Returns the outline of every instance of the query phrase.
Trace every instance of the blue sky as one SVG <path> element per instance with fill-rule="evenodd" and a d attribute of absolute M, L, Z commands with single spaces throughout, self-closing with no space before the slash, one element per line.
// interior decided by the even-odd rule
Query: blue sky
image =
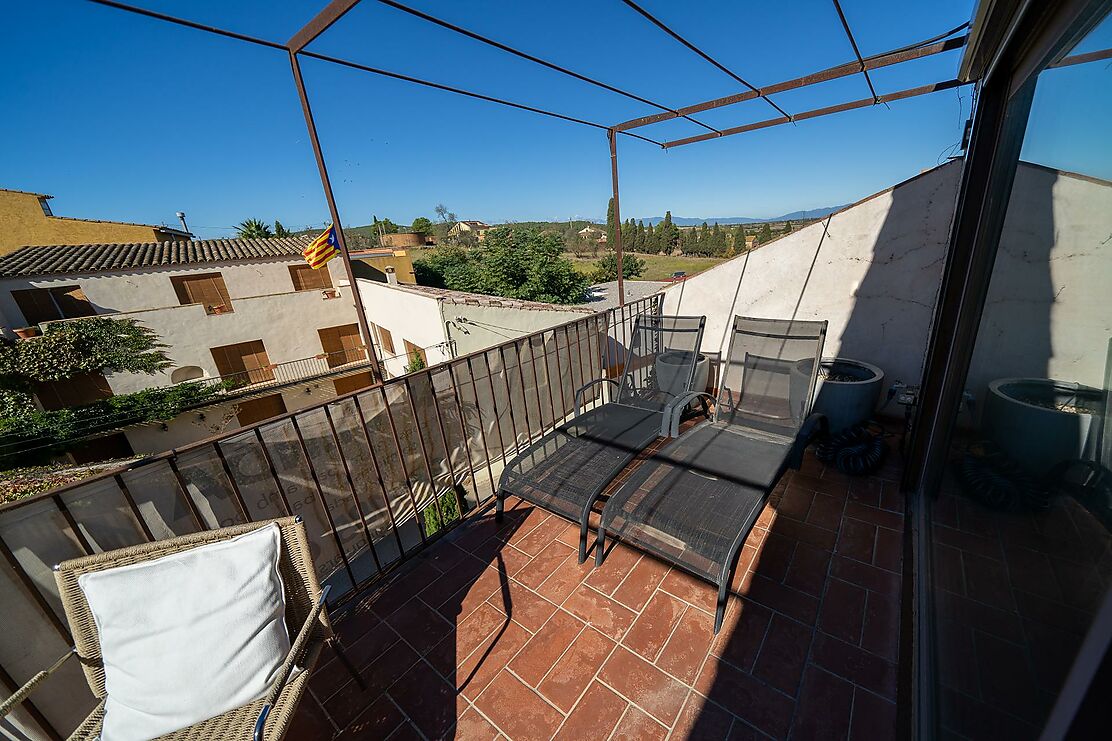
<path fill-rule="evenodd" d="M 175 210 L 185 210 L 194 231 L 205 237 L 228 236 L 233 224 L 252 216 L 298 228 L 327 221 L 327 211 L 285 55 L 74 0 L 46 0 L 5 7 L 9 37 L 0 51 L 0 89 L 6 114 L 0 118 L 0 187 L 53 193 L 55 214 L 173 224 Z M 609 194 L 609 160 L 604 132 L 324 64 L 310 58 L 303 65 L 344 223 L 365 224 L 375 215 L 406 223 L 443 203 L 461 217 L 492 221 L 602 217 Z M 958 141 L 969 109 L 969 87 L 668 151 L 635 140 L 620 140 L 623 215 L 766 216 L 851 202 L 939 163 Z M 676 107 L 739 91 L 737 84 L 654 28 L 617 0 L 565 0 L 561 2 L 410 0 L 416 7 L 661 103 Z M 610 124 L 655 110 L 505 55 L 374 2 L 366 0 L 310 47 L 325 53 Z M 739 74 L 760 86 L 848 61 L 853 57 L 829 0 L 783 3 L 643 0 L 648 9 Z M 864 54 L 877 53 L 937 34 L 970 19 L 974 0 L 907 1 L 845 0 L 843 5 Z M 143 6 L 279 41 L 287 40 L 325 1 L 139 0 Z M 881 93 L 954 77 L 960 54 L 950 53 L 873 74 Z M 777 96 L 779 104 L 793 113 L 869 95 L 863 78 L 856 76 Z M 724 128 L 770 117 L 776 113 L 761 100 L 703 114 L 708 124 Z M 686 121 L 673 121 L 643 130 L 654 139 L 671 139 L 702 131 Z"/>

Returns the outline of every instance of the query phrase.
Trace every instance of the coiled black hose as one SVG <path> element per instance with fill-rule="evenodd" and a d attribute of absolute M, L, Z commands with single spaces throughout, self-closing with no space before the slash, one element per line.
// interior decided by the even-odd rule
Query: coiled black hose
<path fill-rule="evenodd" d="M 885 434 L 878 424 L 865 423 L 851 426 L 840 432 L 829 436 L 817 444 L 815 452 L 819 460 L 828 465 L 832 465 L 844 473 L 857 476 L 870 474 L 878 470 L 883 463 L 887 453 L 887 446 L 884 439 Z M 871 426 L 876 432 L 871 431 Z"/>
<path fill-rule="evenodd" d="M 1050 494 L 1047 488 L 1004 453 L 992 442 L 982 441 L 971 444 L 961 458 L 956 463 L 956 476 L 963 492 L 971 498 L 991 508 L 1003 510 L 1019 509 L 1041 511 L 1050 507 Z"/>

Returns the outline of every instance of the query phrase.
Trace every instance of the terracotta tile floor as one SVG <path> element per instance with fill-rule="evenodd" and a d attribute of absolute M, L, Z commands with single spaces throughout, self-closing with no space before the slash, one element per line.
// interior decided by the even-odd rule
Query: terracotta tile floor
<path fill-rule="evenodd" d="M 362 670 L 362 689 L 330 654 L 315 674 L 289 738 L 385 739 L 413 738 L 504 739 L 596 738 L 600 739 L 813 737 L 880 739 L 895 736 L 903 502 L 896 488 L 897 464 L 891 463 L 877 476 L 853 480 L 825 468 L 809 455 L 801 471 L 786 475 L 745 545 L 723 631 L 712 635 L 715 588 L 625 546 L 617 545 L 600 568 L 576 564 L 577 527 L 517 500 L 500 527 L 489 512 L 470 519 L 401 570 L 393 579 L 336 621 L 350 658 Z"/>
<path fill-rule="evenodd" d="M 956 481 L 948 480 L 939 499 L 933 505 L 932 545 L 940 683 L 940 725 L 955 737 L 971 738 L 997 736 L 1012 739 L 1037 739 L 1104 595 L 1112 582 L 1112 534 L 1076 500 L 1057 496 L 1046 511 L 1001 511 L 988 508 L 960 494 Z"/>

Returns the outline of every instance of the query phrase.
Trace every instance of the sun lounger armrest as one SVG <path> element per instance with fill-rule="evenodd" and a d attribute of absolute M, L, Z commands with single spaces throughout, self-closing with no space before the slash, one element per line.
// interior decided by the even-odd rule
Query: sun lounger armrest
<path fill-rule="evenodd" d="M 324 586 L 316 604 L 300 629 L 282 666 L 278 677 L 274 682 L 266 697 L 265 703 L 256 722 L 253 736 L 255 741 L 263 741 L 265 724 L 272 708 L 277 701 L 291 674 L 298 661 L 304 658 L 304 653 L 310 639 L 314 632 L 319 618 L 326 605 L 326 599 L 331 588 L 329 584 Z"/>
<path fill-rule="evenodd" d="M 828 421 L 824 414 L 813 412 L 805 421 L 796 437 L 789 460 L 789 465 L 794 469 L 798 469 L 802 464 L 803 455 L 806 447 L 818 437 L 828 432 Z"/>
<path fill-rule="evenodd" d="M 65 655 L 61 657 L 49 668 L 38 672 L 12 695 L 0 703 L 0 719 L 4 718 L 26 699 L 33 691 L 47 679 L 72 656 L 76 655 L 76 648 L 71 648 Z"/>
<path fill-rule="evenodd" d="M 612 379 L 606 378 L 601 378 L 590 381 L 583 385 L 576 391 L 574 399 L 575 409 L 575 416 L 579 416 L 581 412 L 581 407 L 580 402 L 581 396 L 588 388 L 601 383 L 608 383 L 614 386 L 615 389 L 620 388 L 618 383 Z"/>
<path fill-rule="evenodd" d="M 713 400 L 713 396 L 705 392 L 689 391 L 677 397 L 669 403 L 664 410 L 661 429 L 661 435 L 665 437 L 678 437 L 679 433 L 678 429 L 681 421 L 683 411 L 689 403 L 697 399 L 702 404 L 705 415 L 709 416 L 708 399 Z"/>

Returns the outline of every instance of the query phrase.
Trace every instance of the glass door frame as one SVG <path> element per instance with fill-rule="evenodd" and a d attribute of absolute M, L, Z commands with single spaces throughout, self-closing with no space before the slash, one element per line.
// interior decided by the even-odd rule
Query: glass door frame
<path fill-rule="evenodd" d="M 1062 0 L 1043 2 L 1028 0 L 980 0 L 970 45 L 960 71 L 968 80 L 977 80 L 978 99 L 966 155 L 938 301 L 935 308 L 915 424 L 911 434 L 901 489 L 910 494 L 907 522 L 912 569 L 905 574 L 903 643 L 900 654 L 912 659 L 901 663 L 904 711 L 901 725 L 917 739 L 935 738 L 936 702 L 934 683 L 936 675 L 933 652 L 931 569 L 928 499 L 938 496 L 990 282 L 1039 73 L 1078 43 L 1112 9 L 1112 0 Z"/>

